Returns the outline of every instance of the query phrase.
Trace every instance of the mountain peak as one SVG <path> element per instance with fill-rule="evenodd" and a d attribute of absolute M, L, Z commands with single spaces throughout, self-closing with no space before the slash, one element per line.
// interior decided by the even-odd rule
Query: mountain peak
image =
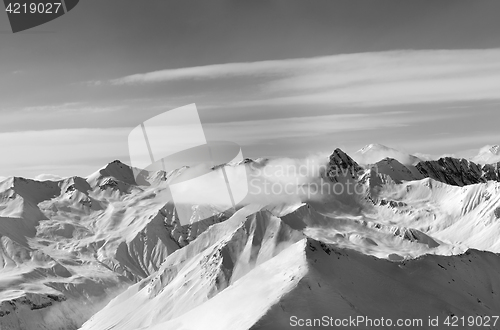
<path fill-rule="evenodd" d="M 358 164 L 348 155 L 342 150 L 340 148 L 336 148 L 332 154 L 330 155 L 330 159 L 331 163 L 332 161 L 344 168 L 346 167 L 344 166 L 358 166 Z"/>
<path fill-rule="evenodd" d="M 489 150 L 492 154 L 497 155 L 499 155 L 500 153 L 500 145 L 496 145 L 492 146 Z"/>
<path fill-rule="evenodd" d="M 332 181 L 341 174 L 345 176 L 346 169 L 352 177 L 356 177 L 358 172 L 362 169 L 356 161 L 355 161 L 341 149 L 337 148 L 330 156 L 328 175 Z"/>
<path fill-rule="evenodd" d="M 136 185 L 136 181 L 134 172 L 132 167 L 118 160 L 114 160 L 108 164 L 86 178 L 89 183 L 93 186 L 99 185 L 105 178 L 112 178 L 130 185 Z"/>
<path fill-rule="evenodd" d="M 130 167 L 130 166 L 124 163 L 119 160 L 113 160 L 113 161 L 107 164 L 106 167 L 115 166 L 125 166 Z"/>
<path fill-rule="evenodd" d="M 395 150 L 384 145 L 377 143 L 372 143 L 374 144 L 369 144 L 360 149 L 358 152 L 365 153 L 371 150 Z"/>
<path fill-rule="evenodd" d="M 11 190 L 26 199 L 36 204 L 40 203 L 41 201 L 48 200 L 60 194 L 59 182 L 49 181 L 43 181 L 43 182 L 32 179 L 29 179 L 21 177 L 11 177 L 4 181 L 0 187 L 0 192 L 2 191 Z"/>
<path fill-rule="evenodd" d="M 405 165 L 413 165 L 417 164 L 420 160 L 419 158 L 413 155 L 405 153 L 395 149 L 386 146 L 381 144 L 376 143 L 374 144 L 370 144 L 357 151 L 353 156 L 356 161 L 361 164 L 374 164 L 384 159 L 388 158 L 392 158 Z"/>
<path fill-rule="evenodd" d="M 477 163 L 482 164 L 490 164 L 500 162 L 500 145 L 487 145 L 485 146 L 479 150 L 479 153 L 475 156 L 471 158 L 471 160 Z"/>

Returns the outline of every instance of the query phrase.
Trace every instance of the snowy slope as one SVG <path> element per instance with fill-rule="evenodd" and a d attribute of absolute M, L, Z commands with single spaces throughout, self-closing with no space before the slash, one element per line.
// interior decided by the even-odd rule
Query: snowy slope
<path fill-rule="evenodd" d="M 189 225 L 181 225 L 167 185 L 179 178 L 197 175 L 197 169 L 185 167 L 171 172 L 144 172 L 115 160 L 86 178 L 72 177 L 50 182 L 10 177 L 0 183 L 0 329 L 174 329 L 288 329 L 292 315 L 302 318 L 358 316 L 417 317 L 456 315 L 484 315 L 500 309 L 499 253 L 500 249 L 500 178 L 497 167 L 454 158 L 444 158 L 437 161 L 421 161 L 378 144 L 366 149 L 360 162 L 337 148 L 329 157 L 312 164 L 303 160 L 279 159 L 248 160 L 212 169 L 220 172 L 222 167 L 234 181 L 243 184 L 243 173 L 260 189 L 268 184 L 281 190 L 277 193 L 250 193 L 235 209 L 199 203 L 198 193 L 207 190 L 214 183 L 209 180 L 187 185 L 182 207 L 193 210 Z M 307 165 L 307 176 L 279 169 Z M 387 154 L 372 163 L 382 150 Z"/>
<path fill-rule="evenodd" d="M 206 206 L 200 206 L 198 214 L 212 215 L 194 225 L 181 226 L 170 203 L 161 192 L 166 189 L 167 174 L 163 173 L 149 173 L 144 177 L 146 186 L 136 184 L 131 167 L 115 160 L 87 178 L 73 177 L 60 180 L 39 182 L 35 180 L 11 177 L 0 184 L 0 315 L 0 329 L 75 329 L 112 298 L 133 283 L 147 277 L 158 269 L 167 256 L 194 239 L 211 224 L 226 220 L 228 215 L 209 209 L 201 211 Z"/>
<path fill-rule="evenodd" d="M 353 195 L 344 190 L 335 193 L 329 192 L 305 203 L 286 206 L 244 207 L 228 220 L 214 225 L 187 246 L 170 255 L 157 272 L 131 288 L 87 322 L 81 329 L 89 330 L 115 328 L 128 329 L 205 329 L 209 324 L 211 329 L 289 329 L 292 314 L 303 318 L 317 318 L 326 315 L 341 317 L 363 315 L 375 318 L 380 315 L 393 318 L 462 315 L 472 312 L 485 314 L 500 307 L 500 282 L 495 275 L 500 266 L 500 257 L 494 253 L 477 251 L 470 248 L 500 252 L 500 223 L 494 213 L 500 202 L 500 183 L 493 181 L 462 186 L 451 185 L 427 178 L 395 160 L 383 160 L 383 173 L 362 167 L 340 149 L 336 149 L 329 158 L 324 180 L 331 185 L 345 187 L 355 184 L 358 189 Z M 280 237 L 278 245 L 268 239 Z"/>
<path fill-rule="evenodd" d="M 298 264 L 308 270 L 297 274 L 292 288 L 284 281 L 280 287 L 290 290 L 271 303 L 268 312 L 257 320 L 253 329 L 290 329 L 290 318 L 294 316 L 301 319 L 321 319 L 324 315 L 339 319 L 355 318 L 359 316 L 372 319 L 391 319 L 394 323 L 398 319 L 422 319 L 424 326 L 415 328 L 429 329 L 426 323 L 429 316 L 439 316 L 442 322 L 449 315 L 489 315 L 500 308 L 499 283 L 495 278 L 500 266 L 500 259 L 498 255 L 471 250 L 462 255 L 449 257 L 427 255 L 418 259 L 397 263 L 378 259 L 348 250 L 344 250 L 309 239 L 304 242 L 300 242 L 303 254 L 295 253 L 297 260 L 291 262 L 289 266 Z M 193 322 L 187 316 L 181 320 L 187 324 L 186 329 L 194 329 L 193 323 L 201 324 L 203 317 Z M 355 328 L 366 329 L 374 328 L 361 323 Z M 245 309 L 242 305 L 238 313 L 243 319 Z M 217 314 L 210 317 L 217 321 Z M 231 329 L 223 326 L 217 329 Z M 232 329 L 245 329 L 245 327 L 237 327 Z M 274 274 L 275 278 L 282 274 Z"/>
<path fill-rule="evenodd" d="M 86 323 L 83 329 L 114 327 L 122 329 L 136 329 L 165 321 L 182 315 L 194 308 L 205 303 L 243 277 L 254 268 L 272 258 L 304 237 L 301 233 L 290 228 L 266 211 L 254 213 L 257 209 L 248 207 L 240 210 L 228 221 L 213 226 L 201 235 L 192 243 L 185 248 L 169 256 L 158 272 L 129 289 L 124 295 L 118 297 L 108 306 Z"/>
<path fill-rule="evenodd" d="M 401 163 L 397 160 L 392 158 L 386 158 L 374 164 L 374 167 L 378 174 L 382 174 L 392 179 L 397 183 L 401 183 L 402 181 L 406 181 L 419 180 L 425 178 L 426 176 L 420 172 L 416 166 L 410 165 L 405 165 Z"/>
<path fill-rule="evenodd" d="M 390 158 L 395 159 L 399 162 L 405 165 L 415 165 L 421 160 L 417 157 L 380 144 L 370 144 L 355 152 L 352 156 L 355 161 L 360 164 L 374 164 L 386 158 Z"/>
<path fill-rule="evenodd" d="M 478 154 L 471 159 L 471 161 L 481 164 L 490 164 L 499 163 L 500 161 L 500 146 L 498 145 L 489 145 L 480 149 Z"/>
<path fill-rule="evenodd" d="M 444 318 L 451 315 L 487 315 L 500 308 L 500 285 L 496 276 L 500 269 L 500 259 L 498 255 L 471 250 L 462 255 L 449 257 L 441 256 L 427 256 L 414 260 L 397 263 L 364 255 L 350 250 L 346 250 L 311 239 L 302 239 L 271 259 L 259 265 L 229 287 L 211 299 L 178 316 L 172 315 L 168 321 L 152 320 L 151 325 L 140 328 L 153 330 L 166 329 L 218 329 L 222 330 L 265 329 L 290 329 L 292 318 L 308 319 L 321 318 L 326 315 L 335 318 L 345 318 L 363 316 L 373 319 L 382 317 L 395 320 L 402 318 L 422 319 L 425 323 L 430 315 Z M 82 329 L 107 328 L 96 322 L 89 322 Z M 142 314 L 135 313 L 127 319 L 131 321 Z M 97 315 L 104 318 L 105 309 Z M 115 315 L 116 310 L 105 315 Z M 360 325 L 361 330 L 370 328 Z M 129 329 L 120 325 L 119 329 Z"/>

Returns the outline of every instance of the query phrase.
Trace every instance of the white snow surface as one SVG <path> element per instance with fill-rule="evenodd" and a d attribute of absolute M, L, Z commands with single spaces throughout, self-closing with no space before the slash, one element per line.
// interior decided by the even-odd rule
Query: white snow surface
<path fill-rule="evenodd" d="M 369 144 L 364 147 L 353 154 L 352 157 L 358 164 L 374 164 L 386 158 L 390 158 L 395 159 L 404 165 L 415 165 L 422 160 L 413 155 L 408 154 L 392 148 L 379 144 Z"/>
<path fill-rule="evenodd" d="M 250 196 L 233 209 L 201 204 L 187 196 L 183 206 L 174 205 L 169 198 L 168 183 L 191 170 L 186 167 L 169 173 L 159 172 L 143 173 L 140 184 L 135 180 L 132 168 L 116 160 L 85 178 L 75 177 L 43 182 L 20 178 L 8 178 L 0 183 L 0 329 L 80 329 L 84 330 L 189 329 L 290 329 L 290 316 L 306 319 L 327 315 L 338 318 L 365 316 L 376 318 L 424 318 L 451 315 L 488 315 L 500 309 L 500 219 L 494 214 L 500 206 L 500 182 L 493 181 L 456 187 L 422 176 L 414 167 L 416 159 L 380 145 L 373 145 L 356 155 L 362 164 L 377 164 L 378 171 L 368 165 L 361 172 L 349 171 L 332 179 L 322 172 L 316 177 L 272 177 L 283 164 L 299 164 L 305 160 L 248 161 L 224 167 L 229 176 L 240 174 L 243 167 L 251 176 L 277 184 L 288 185 L 295 182 L 299 187 L 320 181 L 333 189 L 313 195 L 288 193 L 277 196 Z M 194 209 L 191 225 L 181 226 L 176 215 L 176 206 Z M 336 151 L 342 166 L 355 166 L 347 155 Z M 190 190 L 204 190 L 203 183 L 198 182 Z"/>
<path fill-rule="evenodd" d="M 479 153 L 471 159 L 474 162 L 481 164 L 491 164 L 500 162 L 500 145 L 487 145 L 479 150 Z"/>

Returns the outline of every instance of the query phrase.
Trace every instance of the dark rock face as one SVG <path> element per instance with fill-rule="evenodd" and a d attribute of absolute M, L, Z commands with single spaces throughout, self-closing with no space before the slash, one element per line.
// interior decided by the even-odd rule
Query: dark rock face
<path fill-rule="evenodd" d="M 330 156 L 327 174 L 328 178 L 332 181 L 337 181 L 338 176 L 349 176 L 355 179 L 362 170 L 362 169 L 353 159 L 340 149 L 338 147 Z"/>
<path fill-rule="evenodd" d="M 500 162 L 495 164 L 490 164 L 484 165 L 482 169 L 483 173 L 483 177 L 487 180 L 498 181 L 500 181 Z"/>
<path fill-rule="evenodd" d="M 421 161 L 415 166 L 406 166 L 400 163 L 396 159 L 387 158 L 375 164 L 378 173 L 389 175 L 397 184 L 402 180 L 406 181 L 417 180 L 428 178 L 451 185 L 460 186 L 482 183 L 489 181 L 495 181 L 500 182 L 500 163 L 483 165 L 472 162 L 465 159 L 460 159 L 449 157 L 445 157 L 435 161 Z M 362 173 L 363 168 L 338 147 L 330 156 L 326 176 L 333 182 L 338 182 L 341 177 L 355 179 Z"/>
<path fill-rule="evenodd" d="M 111 179 L 107 179 L 104 183 L 100 185 L 100 189 L 103 190 L 105 190 L 109 188 L 114 189 L 118 187 L 118 182 L 115 180 Z"/>
<path fill-rule="evenodd" d="M 497 219 L 500 219 L 500 207 L 497 207 L 494 212 L 495 215 Z"/>
<path fill-rule="evenodd" d="M 429 178 L 451 185 L 460 186 L 482 183 L 489 181 L 495 181 L 500 182 L 500 163 L 481 165 L 464 159 L 460 159 L 449 157 L 445 157 L 435 161 L 421 161 L 415 167 L 411 166 L 406 166 L 391 158 L 387 158 L 377 163 L 377 171 L 383 174 L 386 174 L 392 178 L 398 183 L 402 180 L 408 181 Z M 330 160 L 328 165 L 327 176 L 332 182 L 338 182 L 340 177 L 350 177 L 354 179 L 360 175 L 363 168 L 359 165 L 349 156 L 340 149 L 337 148 L 330 156 Z"/>
<path fill-rule="evenodd" d="M 55 303 L 62 302 L 68 299 L 64 295 L 45 294 L 27 294 L 27 295 L 14 299 L 2 302 L 0 305 L 0 317 L 8 315 L 17 310 L 20 306 L 25 305 L 31 310 L 36 310 L 41 309 L 52 306 Z"/>
<path fill-rule="evenodd" d="M 492 165 L 486 165 L 482 166 L 464 159 L 458 159 L 449 157 L 445 157 L 435 161 L 426 161 L 418 163 L 416 167 L 420 173 L 426 177 L 452 185 L 461 186 L 485 182 L 489 180 L 498 181 L 500 182 L 500 174 L 498 164 Z"/>

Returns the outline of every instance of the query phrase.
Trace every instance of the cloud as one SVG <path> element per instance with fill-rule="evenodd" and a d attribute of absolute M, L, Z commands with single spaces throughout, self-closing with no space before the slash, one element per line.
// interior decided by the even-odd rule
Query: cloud
<path fill-rule="evenodd" d="M 57 175 L 51 174 L 39 174 L 41 175 L 37 175 L 34 179 L 38 181 L 58 181 L 63 179 L 63 177 Z"/>
<path fill-rule="evenodd" d="M 297 204 L 313 200 L 321 201 L 327 194 L 336 199 L 342 199 L 341 195 L 354 194 L 358 193 L 353 189 L 348 192 L 344 182 L 337 184 L 337 190 L 332 189 L 335 185 L 325 176 L 328 171 L 329 153 L 323 154 L 314 154 L 304 158 L 278 158 L 259 162 L 229 166 L 225 166 L 225 172 L 231 183 L 232 192 L 235 197 L 236 203 L 266 205 Z M 180 176 L 170 182 L 170 191 L 175 191 L 173 199 L 178 210 L 182 209 L 182 217 L 189 220 L 193 210 L 189 210 L 191 205 L 202 204 L 209 204 L 230 209 L 231 203 L 221 170 L 211 171 L 204 175 L 193 175 L 193 168 L 189 168 Z M 162 191 L 167 200 L 173 197 L 168 195 L 169 191 Z M 195 179 L 187 180 L 183 175 L 188 176 Z M 187 212 L 182 205 L 187 205 Z M 236 196 L 241 197 L 238 201 Z"/>
<path fill-rule="evenodd" d="M 377 144 L 371 144 L 355 152 L 350 156 L 359 164 L 374 164 L 386 158 L 391 158 L 395 159 L 404 165 L 414 165 L 420 161 L 420 159 L 413 155 L 408 154 L 399 150 L 394 149 L 383 145 Z"/>
<path fill-rule="evenodd" d="M 443 113 L 437 113 L 427 116 L 422 116 L 417 113 L 397 111 L 393 112 L 369 113 L 334 114 L 328 115 L 255 120 L 203 124 L 207 136 L 214 140 L 233 141 L 243 145 L 265 143 L 275 139 L 317 137 L 337 133 L 345 132 L 345 134 L 363 134 L 362 131 L 367 131 L 381 129 L 390 129 L 398 127 L 404 127 L 416 124 L 448 118 L 449 114 Z"/>
<path fill-rule="evenodd" d="M 234 105 L 238 106 L 248 106 L 271 105 L 275 106 L 292 105 L 342 105 L 347 106 L 351 105 L 364 107 L 373 106 L 396 105 L 426 103 L 432 103 L 481 100 L 500 99 L 500 90 L 496 87 L 500 85 L 500 73 L 491 76 L 460 78 L 429 77 L 425 79 L 418 79 L 414 80 L 410 77 L 404 80 L 382 81 L 374 82 L 373 80 L 365 83 L 360 80 L 358 85 L 334 87 L 331 90 L 306 94 L 239 102 Z"/>
<path fill-rule="evenodd" d="M 497 145 L 487 145 L 479 149 L 479 153 L 470 159 L 473 161 L 477 163 L 484 164 L 491 164 L 500 162 L 500 153 L 499 146 Z"/>
<path fill-rule="evenodd" d="M 311 58 L 290 59 L 243 63 L 233 63 L 163 70 L 131 75 L 108 81 L 111 85 L 131 85 L 190 80 L 208 80 L 258 78 L 254 83 L 260 86 L 260 94 L 230 105 L 243 106 L 314 104 L 370 106 L 496 99 L 500 99 L 500 49 L 484 49 L 480 50 L 411 50 L 337 55 Z"/>
<path fill-rule="evenodd" d="M 36 112 L 40 111 L 47 112 L 59 113 L 64 112 L 64 113 L 71 112 L 92 113 L 111 112 L 120 110 L 126 107 L 122 105 L 100 106 L 96 106 L 92 105 L 82 102 L 66 102 L 68 103 L 57 104 L 38 106 L 25 107 L 20 111 L 31 112 Z"/>
<path fill-rule="evenodd" d="M 252 76 L 271 76 L 275 74 L 281 74 L 287 71 L 301 66 L 302 61 L 311 62 L 322 61 L 319 59 L 298 59 L 294 60 L 268 61 L 220 64 L 185 68 L 161 70 L 140 74 L 131 75 L 109 81 L 112 85 L 129 85 L 149 83 L 153 83 L 191 79 L 213 79 Z M 94 81 L 93 85 L 101 85 L 100 81 Z"/>
<path fill-rule="evenodd" d="M 319 150 L 319 146 L 336 143 L 353 145 L 365 138 L 364 144 L 372 143 L 374 139 L 403 132 L 398 139 L 408 150 L 439 154 L 446 151 L 455 152 L 463 148 L 495 142 L 497 135 L 487 124 L 472 119 L 478 116 L 470 109 L 463 109 L 461 101 L 500 100 L 500 49 L 454 50 L 397 51 L 338 55 L 309 58 L 222 64 L 156 71 L 126 76 L 108 81 L 100 81 L 100 85 L 133 86 L 144 84 L 149 86 L 163 82 L 187 82 L 176 95 L 175 103 L 192 102 L 197 88 L 210 84 L 212 91 L 196 100 L 208 120 L 203 124 L 208 140 L 232 141 L 244 146 L 259 146 L 265 155 L 283 152 L 284 145 L 290 146 L 294 139 L 316 143 L 311 146 L 297 145 L 297 150 Z M 3 116 L 3 133 L 14 128 L 20 130 L 63 127 L 82 127 L 131 126 L 120 130 L 95 130 L 89 129 L 53 130 L 40 133 L 29 131 L 12 135 L 0 133 L 1 153 L 16 155 L 16 160 L 4 160 L 1 176 L 26 168 L 31 173 L 81 174 L 68 172 L 79 160 L 89 166 L 98 165 L 96 159 L 107 160 L 128 157 L 127 137 L 132 127 L 147 119 L 146 107 L 150 114 L 157 114 L 159 110 L 150 107 L 164 101 L 171 102 L 171 96 L 166 97 L 162 88 L 161 97 L 142 100 L 136 104 L 124 103 L 122 99 L 116 104 L 85 102 L 75 102 L 27 107 Z M 480 127 L 463 139 L 460 124 Z M 67 164 L 67 171 L 54 171 L 55 165 Z M 386 106 L 400 105 L 399 112 L 387 110 Z M 453 102 L 433 108 L 436 102 Z M 495 113 L 492 107 L 478 111 Z M 411 107 L 407 104 L 428 104 L 421 107 Z M 179 136 L 178 128 L 168 128 Z M 193 81 L 202 81 L 201 86 L 195 86 Z M 167 140 L 163 143 L 180 143 L 175 140 Z M 450 104 L 449 111 L 439 111 Z M 34 169 L 33 162 L 43 165 Z M 116 92 L 129 92 L 116 87 Z M 35 140 L 40 147 L 33 148 Z M 447 125 L 450 121 L 459 125 Z"/>

